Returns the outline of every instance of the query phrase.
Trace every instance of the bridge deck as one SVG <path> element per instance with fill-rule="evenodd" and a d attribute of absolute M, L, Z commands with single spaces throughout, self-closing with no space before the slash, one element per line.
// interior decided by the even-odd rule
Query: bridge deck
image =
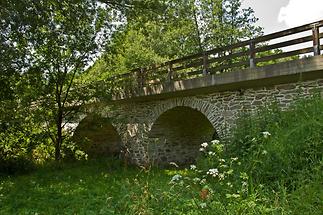
<path fill-rule="evenodd" d="M 113 100 L 134 100 L 138 101 L 160 99 L 172 97 L 184 96 L 208 93 L 213 92 L 237 90 L 248 88 L 256 88 L 278 84 L 295 82 L 321 78 L 323 78 L 323 56 L 321 55 L 302 59 L 260 67 L 250 68 L 227 73 L 215 74 L 192 79 L 177 81 L 173 81 L 145 87 L 141 89 L 130 91 L 122 91 L 114 96 Z"/>

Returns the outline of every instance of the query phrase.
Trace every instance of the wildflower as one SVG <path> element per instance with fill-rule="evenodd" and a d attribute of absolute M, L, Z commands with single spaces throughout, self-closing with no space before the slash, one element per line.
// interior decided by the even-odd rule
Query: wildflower
<path fill-rule="evenodd" d="M 199 151 L 203 152 L 205 149 L 206 148 L 200 148 Z"/>
<path fill-rule="evenodd" d="M 196 176 L 193 180 L 193 182 L 195 182 L 196 183 L 201 181 L 201 179 L 197 177 Z"/>
<path fill-rule="evenodd" d="M 177 174 L 173 176 L 171 180 L 171 183 L 175 183 L 177 181 L 181 180 L 182 176 L 178 174 Z"/>
<path fill-rule="evenodd" d="M 267 131 L 265 131 L 263 132 L 262 133 L 265 139 L 269 137 L 270 136 L 272 135 Z"/>
<path fill-rule="evenodd" d="M 225 159 L 219 159 L 219 162 L 225 162 Z"/>
<path fill-rule="evenodd" d="M 202 185 L 206 183 L 206 179 L 202 179 L 201 181 L 200 179 L 200 184 Z"/>
<path fill-rule="evenodd" d="M 220 142 L 219 140 L 213 140 L 211 141 L 212 145 L 217 144 L 221 143 Z"/>
<path fill-rule="evenodd" d="M 197 169 L 196 168 L 196 166 L 194 165 L 190 165 L 190 169 L 193 170 Z"/>
<path fill-rule="evenodd" d="M 212 176 L 215 177 L 217 176 L 219 172 L 218 169 L 214 168 L 215 169 L 209 169 L 207 173 L 207 174 Z"/>
<path fill-rule="evenodd" d="M 248 183 L 245 181 L 243 181 L 242 184 L 242 186 L 246 187 L 247 185 L 248 187 Z"/>
<path fill-rule="evenodd" d="M 214 156 L 215 154 L 216 153 L 211 151 L 207 153 L 211 156 Z"/>
<path fill-rule="evenodd" d="M 225 176 L 223 173 L 220 173 L 219 176 L 219 180 L 224 180 Z"/>
<path fill-rule="evenodd" d="M 236 157 L 230 159 L 233 161 L 237 161 L 239 159 Z"/>
<path fill-rule="evenodd" d="M 200 145 L 204 148 L 206 148 L 208 145 L 208 143 L 205 142 Z"/>
<path fill-rule="evenodd" d="M 205 203 L 201 203 L 200 206 L 202 208 L 204 208 L 208 205 Z"/>

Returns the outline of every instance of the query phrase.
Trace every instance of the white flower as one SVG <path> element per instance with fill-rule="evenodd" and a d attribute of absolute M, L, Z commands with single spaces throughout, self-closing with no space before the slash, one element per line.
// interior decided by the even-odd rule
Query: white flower
<path fill-rule="evenodd" d="M 219 144 L 221 142 L 218 140 L 213 140 L 210 142 L 214 145 L 215 144 Z"/>
<path fill-rule="evenodd" d="M 215 177 L 219 174 L 219 172 L 217 168 L 213 168 L 215 169 L 209 169 L 207 172 L 207 174 L 212 176 Z"/>
<path fill-rule="evenodd" d="M 171 180 L 171 183 L 175 183 L 177 181 L 181 180 L 182 176 L 178 174 L 177 174 L 173 176 Z"/>
<path fill-rule="evenodd" d="M 207 207 L 207 204 L 206 203 L 202 203 L 201 202 L 200 207 L 203 208 Z"/>
<path fill-rule="evenodd" d="M 190 169 L 193 170 L 197 169 L 196 168 L 196 166 L 194 165 L 190 165 Z"/>
<path fill-rule="evenodd" d="M 200 179 L 200 184 L 202 185 L 206 183 L 206 179 L 202 179 L 201 181 Z"/>
<path fill-rule="evenodd" d="M 237 161 L 239 159 L 236 157 L 230 159 L 233 161 Z"/>
<path fill-rule="evenodd" d="M 225 175 L 222 173 L 219 174 L 219 179 L 222 180 L 225 178 Z"/>
<path fill-rule="evenodd" d="M 199 151 L 203 152 L 205 149 L 206 148 L 200 148 Z"/>
<path fill-rule="evenodd" d="M 193 183 L 194 181 L 196 183 L 201 181 L 201 179 L 197 177 L 193 179 Z"/>
<path fill-rule="evenodd" d="M 225 162 L 225 159 L 219 159 L 219 162 Z"/>
<path fill-rule="evenodd" d="M 262 132 L 262 133 L 264 137 L 265 138 L 267 138 L 272 135 L 267 131 L 266 131 Z"/>
<path fill-rule="evenodd" d="M 208 145 L 209 144 L 205 142 L 201 144 L 202 147 L 206 148 Z"/>
<path fill-rule="evenodd" d="M 211 156 L 214 156 L 215 154 L 216 153 L 211 151 L 207 153 Z"/>

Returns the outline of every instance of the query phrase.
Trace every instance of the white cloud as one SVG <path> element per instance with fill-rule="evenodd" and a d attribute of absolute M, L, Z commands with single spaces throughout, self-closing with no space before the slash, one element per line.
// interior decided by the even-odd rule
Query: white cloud
<path fill-rule="evenodd" d="M 280 11 L 278 16 L 278 20 L 279 22 L 283 22 L 289 27 L 293 27 L 311 22 L 317 21 L 323 19 L 323 0 L 289 0 L 289 1 L 288 5 L 280 8 Z"/>

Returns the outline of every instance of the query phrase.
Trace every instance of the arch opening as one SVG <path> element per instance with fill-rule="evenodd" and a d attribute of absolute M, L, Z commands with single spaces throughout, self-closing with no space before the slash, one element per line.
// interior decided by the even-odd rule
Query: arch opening
<path fill-rule="evenodd" d="M 165 165 L 171 162 L 174 162 L 179 165 L 189 164 L 194 162 L 199 154 L 199 149 L 201 143 L 210 141 L 218 136 L 215 129 L 207 118 L 200 111 L 190 108 L 191 107 L 178 106 L 167 111 L 160 115 L 153 125 L 148 137 L 156 141 L 152 141 L 148 148 L 148 154 L 151 162 L 158 165 Z"/>
<path fill-rule="evenodd" d="M 111 122 L 108 118 L 104 118 L 98 115 L 91 115 L 84 118 L 79 124 L 74 132 L 73 139 L 78 145 L 83 150 L 88 154 L 89 158 L 104 157 L 115 157 L 119 156 L 121 149 L 122 142 L 120 137 L 117 131 L 114 127 Z"/>

